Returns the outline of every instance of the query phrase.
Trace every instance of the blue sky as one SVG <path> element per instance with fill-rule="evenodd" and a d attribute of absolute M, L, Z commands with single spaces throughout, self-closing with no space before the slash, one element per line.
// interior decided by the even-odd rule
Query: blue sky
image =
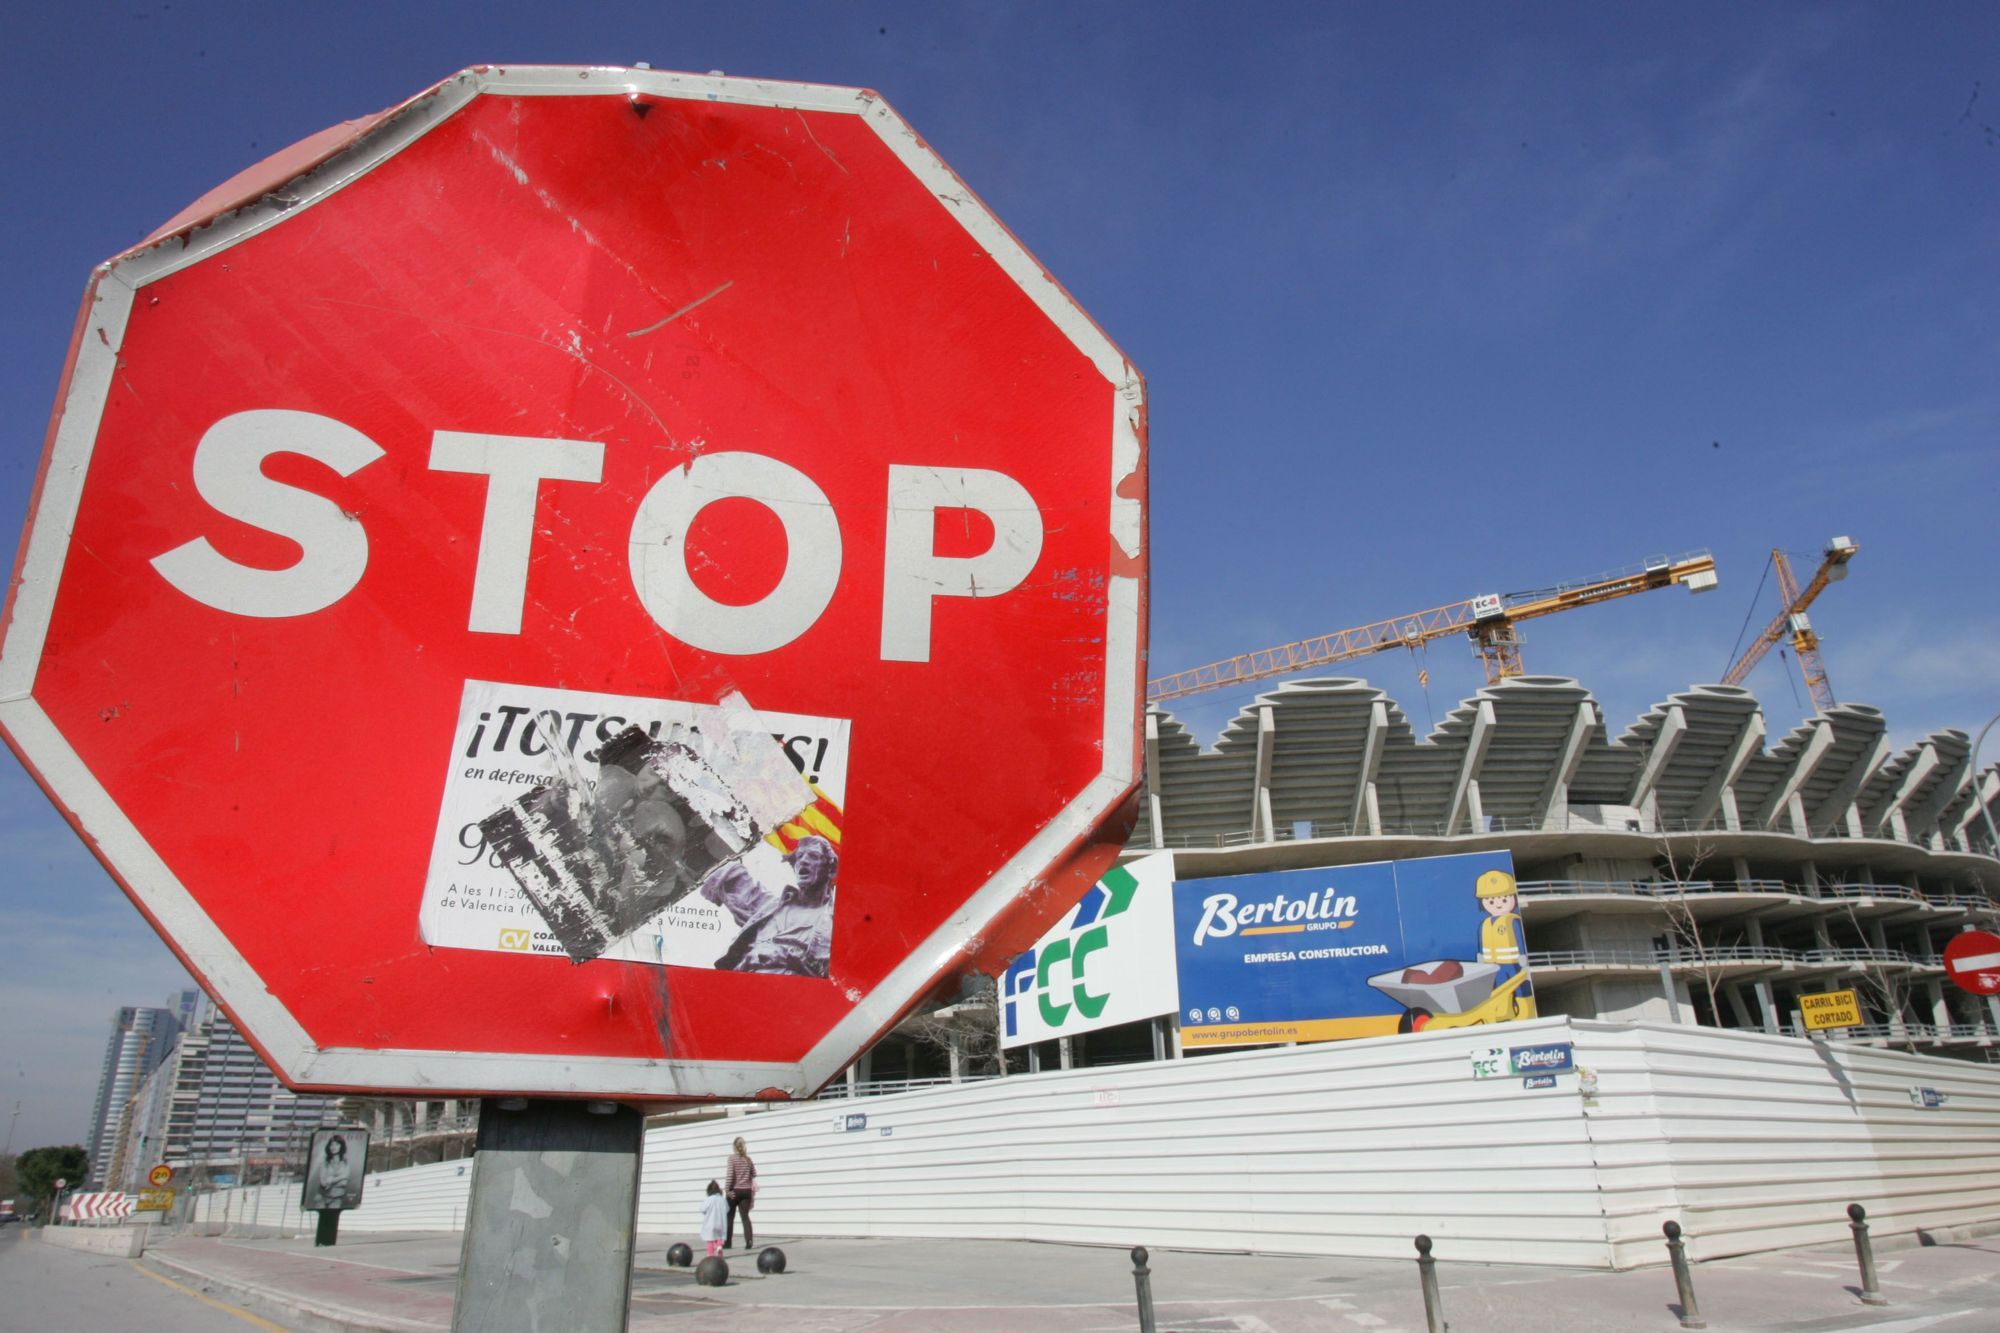
<path fill-rule="evenodd" d="M 1862 553 L 1814 611 L 1837 696 L 1880 705 L 1903 740 L 1944 725 L 1975 729 L 2000 706 L 2000 633 L 1986 604 L 2000 424 L 2000 12 L 1987 5 L 1204 5 L 606 4 L 581 6 L 135 3 L 7 7 L 0 42 L 14 57 L 4 85 L 4 293 L 0 313 L 0 534 L 19 532 L 73 317 L 91 266 L 131 245 L 205 189 L 288 141 L 399 100 L 472 62 L 633 63 L 876 87 L 1056 273 L 1149 377 L 1152 414 L 1154 667 L 1158 673 L 1474 595 L 1572 580 L 1658 552 L 1713 548 L 1723 584 L 1709 596 L 1663 592 L 1528 625 L 1528 668 L 1580 677 L 1603 701 L 1614 732 L 1661 696 L 1722 674 L 1771 546 L 1805 553 L 1847 533 Z M 182 972 L 11 759 L 0 757 L 0 870 L 13 946 L 0 976 L 0 1119 L 22 1102 L 14 1148 L 81 1136 L 111 1011 L 164 999 Z M 1467 647 L 1444 640 L 1420 664 L 1399 653 L 1354 665 L 1412 713 L 1440 717 L 1481 682 Z M 1774 654 L 1751 680 L 1779 733 L 1806 714 L 1795 672 Z M 1211 736 L 1254 690 L 1192 700 L 1181 715 Z"/>

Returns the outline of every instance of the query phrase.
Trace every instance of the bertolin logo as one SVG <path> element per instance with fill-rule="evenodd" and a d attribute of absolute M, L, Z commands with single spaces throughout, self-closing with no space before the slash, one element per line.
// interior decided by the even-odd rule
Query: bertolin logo
<path fill-rule="evenodd" d="M 1062 1027 L 1073 1010 L 1089 1020 L 1101 1015 L 1110 997 L 1109 992 L 1092 992 L 1086 975 L 1090 956 L 1109 943 L 1109 920 L 1127 911 L 1139 883 L 1135 876 L 1124 867 L 1113 867 L 1083 898 L 1070 922 L 1069 934 L 1023 953 L 1009 967 L 1001 983 L 1005 1029 L 1009 1037 L 1019 1034 L 1019 1008 L 1032 993 L 1043 1023 L 1052 1029 Z M 1067 962 L 1067 980 L 1051 975 Z"/>
<path fill-rule="evenodd" d="M 1315 894 L 1295 899 L 1281 892 L 1269 898 L 1243 904 L 1234 893 L 1221 892 L 1207 896 L 1203 901 L 1203 914 L 1192 936 L 1193 945 L 1201 947 L 1208 938 L 1226 938 L 1241 932 L 1244 936 L 1298 933 L 1307 931 L 1349 928 L 1359 913 L 1354 897 L 1341 895 L 1331 886 Z"/>
<path fill-rule="evenodd" d="M 1573 1045 L 1568 1043 L 1512 1048 L 1510 1052 L 1513 1072 L 1521 1074 L 1544 1072 L 1566 1071 L 1573 1067 Z"/>

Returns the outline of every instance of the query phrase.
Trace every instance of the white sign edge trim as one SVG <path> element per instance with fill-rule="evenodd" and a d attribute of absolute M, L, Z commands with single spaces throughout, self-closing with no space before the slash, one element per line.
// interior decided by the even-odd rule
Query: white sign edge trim
<path fill-rule="evenodd" d="M 570 68 L 530 66 L 471 72 L 457 76 L 485 92 L 564 96 L 641 94 L 677 100 L 694 100 L 857 115 L 1062 333 L 1089 358 L 1116 394 L 1135 377 L 1121 352 L 994 213 L 884 98 L 868 89 L 615 67 Z"/>
<path fill-rule="evenodd" d="M 34 698 L 0 701 L 0 718 L 35 762 L 36 768 L 74 815 L 85 834 L 118 867 L 121 877 L 146 899 L 146 909 L 172 934 L 191 966 L 230 998 L 230 1007 L 249 1021 L 254 1015 L 257 1038 L 276 1053 L 286 1045 L 300 1050 L 311 1045 L 304 1029 L 266 989 L 260 979 L 119 808 Z"/>
<path fill-rule="evenodd" d="M 888 1019 L 931 979 L 949 967 L 1010 902 L 1032 887 L 1051 866 L 1064 847 L 1084 836 L 1104 811 L 1132 784 L 1129 758 L 1133 737 L 1117 735 L 1117 707 L 1133 708 L 1136 694 L 1137 580 L 1119 576 L 1108 581 L 1107 656 L 1130 653 L 1133 671 L 1106 683 L 1104 766 L 1096 777 L 1037 834 L 853 1007 L 806 1056 L 803 1065 L 807 1086 L 816 1087 L 833 1077 L 851 1056 L 844 1056 L 888 1024 Z"/>
<path fill-rule="evenodd" d="M 438 126 L 473 99 L 478 88 L 439 86 L 434 97 L 421 94 L 409 104 L 394 109 L 383 123 L 284 184 L 307 182 L 306 190 L 280 207 L 271 192 L 181 233 L 177 233 L 108 261 L 107 267 L 123 274 L 135 289 L 170 275 L 271 228 L 352 184 Z"/>
<path fill-rule="evenodd" d="M 279 207 L 268 194 L 191 229 L 110 261 L 127 272 L 136 287 L 176 272 L 267 228 L 353 183 L 445 121 L 485 91 L 542 96 L 612 96 L 637 93 L 673 98 L 860 114 L 867 99 L 863 90 L 823 85 L 795 84 L 604 67 L 534 67 L 463 70 L 385 112 L 383 121 L 293 180 L 310 182 L 305 192 Z M 591 83 L 593 73 L 610 76 Z"/>
<path fill-rule="evenodd" d="M 484 91 L 505 90 L 561 95 L 617 95 L 616 87 L 560 85 L 541 69 L 462 74 L 403 112 L 323 186 L 283 209 L 261 198 L 191 236 L 176 250 L 167 240 L 112 261 L 102 268 L 96 291 L 111 287 L 109 318 L 85 323 L 61 423 L 52 446 L 11 622 L 0 650 L 0 718 L 131 887 L 291 1080 L 305 1086 L 450 1087 L 423 1072 L 449 1061 L 483 1083 L 476 1071 L 507 1070 L 510 1091 L 601 1091 L 632 1086 L 632 1073 L 649 1068 L 699 1074 L 722 1086 L 721 1074 L 752 1075 L 745 1094 L 776 1086 L 798 1094 L 831 1079 L 855 1045 L 882 1028 L 919 987 L 952 964 L 986 924 L 1044 873 L 1064 847 L 1081 838 L 1134 779 L 1124 720 L 1135 706 L 1138 647 L 1138 580 L 1116 573 L 1107 579 L 1103 767 L 1075 798 L 877 985 L 796 1065 L 430 1051 L 376 1051 L 315 1046 L 105 792 L 29 693 L 40 660 L 81 492 L 136 289 L 252 236 L 359 179 Z M 860 90 L 762 83 L 731 79 L 628 70 L 625 90 L 674 97 L 701 92 L 712 100 L 857 113 L 920 181 L 951 188 L 932 192 L 1063 334 L 1101 370 L 1113 392 L 1110 534 L 1129 558 L 1138 556 L 1143 506 L 1116 493 L 1137 464 L 1140 446 L 1131 412 L 1143 398 L 1137 380 L 1114 345 L 887 103 Z M 552 1079 L 555 1070 L 604 1070 L 608 1081 L 595 1089 Z M 62 518 L 60 539 L 46 534 L 52 495 Z M 876 123 L 868 108 L 900 129 L 902 141 Z M 642 1095 L 690 1096 L 668 1087 Z"/>
<path fill-rule="evenodd" d="M 401 1088 L 452 1090 L 500 1086 L 519 1092 L 623 1092 L 641 1071 L 663 1072 L 668 1085 L 643 1094 L 659 1097 L 753 1095 L 769 1087 L 800 1091 L 800 1066 L 790 1062 L 713 1062 L 409 1049 L 374 1051 L 317 1046 L 94 778 L 34 699 L 0 701 L 0 719 L 36 759 L 37 768 L 75 815 L 89 838 L 102 848 L 201 977 L 214 987 L 247 1030 L 294 1082 L 315 1086 L 370 1087 L 389 1074 Z M 677 1081 L 694 1075 L 727 1092 L 682 1093 Z"/>
<path fill-rule="evenodd" d="M 85 293 L 93 307 L 88 318 L 80 322 L 68 389 L 40 478 L 40 491 L 28 516 L 28 542 L 0 652 L 0 703 L 28 698 L 41 662 L 61 569 L 66 559 L 90 458 L 107 401 L 135 292 L 113 272 L 100 272 Z"/>

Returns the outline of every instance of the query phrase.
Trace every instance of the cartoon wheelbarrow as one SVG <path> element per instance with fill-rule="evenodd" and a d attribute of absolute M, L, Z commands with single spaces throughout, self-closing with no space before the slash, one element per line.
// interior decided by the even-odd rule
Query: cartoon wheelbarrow
<path fill-rule="evenodd" d="M 1367 983 L 1405 1008 L 1396 1030 L 1403 1033 L 1498 1023 L 1522 1016 L 1518 992 L 1529 976 L 1523 969 L 1496 988 L 1493 984 L 1498 964 L 1436 960 L 1370 976 Z"/>

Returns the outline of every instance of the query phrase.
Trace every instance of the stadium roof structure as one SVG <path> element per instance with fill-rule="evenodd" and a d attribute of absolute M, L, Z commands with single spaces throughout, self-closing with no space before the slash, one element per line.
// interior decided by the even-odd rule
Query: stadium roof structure
<path fill-rule="evenodd" d="M 1766 853 L 1889 870 L 1932 870 L 1971 877 L 1989 892 L 2000 889 L 2000 852 L 1991 841 L 1980 812 L 2000 799 L 2000 764 L 1973 775 L 1968 736 L 1957 729 L 1935 732 L 1897 751 L 1879 709 L 1842 703 L 1770 742 L 1762 709 L 1748 690 L 1704 684 L 1673 694 L 1611 739 L 1599 705 L 1577 680 L 1523 675 L 1480 689 L 1422 739 L 1393 698 L 1357 678 L 1294 680 L 1261 694 L 1239 712 L 1208 751 L 1168 712 L 1154 707 L 1147 722 L 1147 779 L 1132 851 L 1161 847 L 1190 852 L 1268 848 L 1254 866 L 1232 854 L 1230 871 L 1311 863 L 1316 858 L 1301 842 L 1361 838 L 1382 842 L 1381 857 L 1434 852 L 1438 838 L 1477 847 L 1486 838 L 1532 854 L 1543 837 L 1599 841 L 1605 854 L 1632 854 L 1635 836 L 1657 846 L 1699 840 L 1705 852 L 1749 856 Z M 1184 859 L 1187 873 L 1200 874 L 1198 855 Z"/>

